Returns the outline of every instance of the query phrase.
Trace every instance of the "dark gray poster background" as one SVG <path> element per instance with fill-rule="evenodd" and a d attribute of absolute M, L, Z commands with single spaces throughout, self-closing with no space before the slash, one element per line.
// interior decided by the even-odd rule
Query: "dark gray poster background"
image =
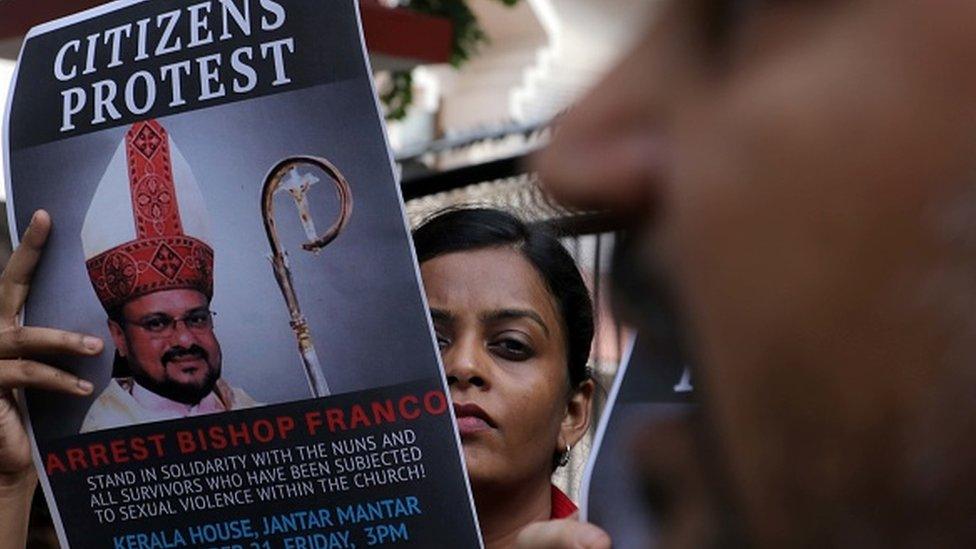
<path fill-rule="evenodd" d="M 672 354 L 656 352 L 646 338 L 637 337 L 634 347 L 613 401 L 609 403 L 608 420 L 598 433 L 599 445 L 592 453 L 589 474 L 585 476 L 586 520 L 603 527 L 610 535 L 616 547 L 651 547 L 656 544 L 658 529 L 654 514 L 643 499 L 639 462 L 640 457 L 634 453 L 635 437 L 640 435 L 648 423 L 689 413 L 694 409 L 694 394 L 681 386 L 685 363 Z"/>
<path fill-rule="evenodd" d="M 286 54 L 284 65 L 291 82 L 286 87 L 293 89 L 367 76 L 361 53 L 351 49 L 359 46 L 358 28 L 348 24 L 356 18 L 355 4 L 346 0 L 271 0 L 286 10 L 285 24 L 277 29 L 263 32 L 259 23 L 266 11 L 261 9 L 262 0 L 228 0 L 238 6 L 246 2 L 250 7 L 252 27 L 250 36 L 239 32 L 230 22 L 231 38 L 190 48 L 189 21 L 186 8 L 191 2 L 184 0 L 143 0 L 80 22 L 29 37 L 30 46 L 23 50 L 18 67 L 18 81 L 30 82 L 29 88 L 19 89 L 12 99 L 9 148 L 14 149 L 33 146 L 147 118 L 155 118 L 279 92 L 283 89 L 273 86 L 274 72 L 267 61 L 254 60 L 252 66 L 259 76 L 256 88 L 245 95 L 233 94 L 234 71 L 230 70 L 230 52 L 240 47 L 251 47 L 255 58 L 261 58 L 261 44 L 289 38 L 294 39 L 294 52 Z M 146 70 L 160 79 L 160 66 L 188 60 L 195 71 L 195 59 L 215 53 L 223 53 L 218 79 L 228 90 L 224 97 L 200 102 L 201 80 L 193 73 L 183 79 L 182 89 L 186 105 L 170 107 L 170 82 L 159 80 L 156 106 L 143 115 L 133 115 L 120 108 L 123 118 L 92 126 L 90 108 L 72 118 L 77 128 L 62 133 L 61 92 L 76 86 L 88 90 L 88 106 L 92 106 L 92 83 L 107 79 L 115 81 L 121 94 L 128 78 L 138 70 Z M 155 21 L 160 14 L 179 10 L 181 16 L 164 45 L 168 47 L 179 39 L 184 48 L 180 51 L 136 62 L 136 38 L 120 42 L 121 65 L 109 69 L 111 49 L 101 37 L 107 29 L 148 18 Z M 89 35 L 100 36 L 94 58 L 95 72 L 85 74 L 86 45 L 82 45 L 77 53 L 68 49 L 66 71 L 76 63 L 78 72 L 72 80 L 60 83 L 54 76 L 54 63 L 59 50 L 73 39 L 85 44 Z M 206 18 L 215 37 L 220 36 L 223 25 L 218 2 L 214 0 Z M 164 37 L 160 30 L 150 30 L 147 35 L 148 51 L 155 52 L 154 43 Z M 135 86 L 135 95 L 140 105 L 145 95 L 142 86 Z M 115 4 L 107 4 L 92 11 L 113 8 Z"/>

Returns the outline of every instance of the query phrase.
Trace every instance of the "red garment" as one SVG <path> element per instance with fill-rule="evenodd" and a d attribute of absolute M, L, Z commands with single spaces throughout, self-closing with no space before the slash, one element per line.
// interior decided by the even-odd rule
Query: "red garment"
<path fill-rule="evenodd" d="M 551 485 L 551 515 L 550 519 L 561 519 L 566 518 L 575 513 L 578 509 L 574 502 L 556 486 Z"/>

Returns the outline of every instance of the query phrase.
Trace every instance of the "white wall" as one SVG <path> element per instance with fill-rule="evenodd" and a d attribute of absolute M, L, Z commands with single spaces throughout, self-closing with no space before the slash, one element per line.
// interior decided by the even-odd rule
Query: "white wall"
<path fill-rule="evenodd" d="M 473 59 L 460 70 L 442 69 L 437 73 L 442 99 L 438 122 L 441 129 L 449 133 L 463 133 L 479 127 L 491 127 L 511 122 L 532 123 L 548 120 L 563 110 L 583 93 L 623 54 L 646 25 L 646 20 L 662 0 L 524 0 L 512 9 L 491 0 L 470 0 L 470 5 L 490 38 Z"/>
<path fill-rule="evenodd" d="M 7 95 L 14 68 L 14 62 L 0 59 L 0 120 L 2 120 L 7 107 Z M 5 181 L 4 156 L 4 151 L 6 146 L 3 140 L 2 132 L 0 132 L 0 182 Z M 0 200 L 5 200 L 5 185 L 0 185 Z"/>

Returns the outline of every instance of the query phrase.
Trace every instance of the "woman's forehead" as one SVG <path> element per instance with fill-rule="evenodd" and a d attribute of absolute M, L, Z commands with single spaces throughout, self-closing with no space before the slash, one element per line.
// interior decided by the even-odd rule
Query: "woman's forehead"
<path fill-rule="evenodd" d="M 425 261 L 420 267 L 430 306 L 456 314 L 464 312 L 474 315 L 488 311 L 515 310 L 526 309 L 535 311 L 549 324 L 560 324 L 555 300 L 540 274 L 522 253 L 510 247 L 496 247 L 449 253 Z"/>

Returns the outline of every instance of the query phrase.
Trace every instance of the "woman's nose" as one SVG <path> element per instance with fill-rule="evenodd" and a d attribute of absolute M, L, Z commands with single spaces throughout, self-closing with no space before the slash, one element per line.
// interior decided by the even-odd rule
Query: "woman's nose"
<path fill-rule="evenodd" d="M 480 350 L 478 345 L 471 343 L 460 343 L 447 348 L 441 353 L 449 386 L 459 389 L 466 389 L 470 387 L 487 388 L 489 378 L 484 352 Z"/>

